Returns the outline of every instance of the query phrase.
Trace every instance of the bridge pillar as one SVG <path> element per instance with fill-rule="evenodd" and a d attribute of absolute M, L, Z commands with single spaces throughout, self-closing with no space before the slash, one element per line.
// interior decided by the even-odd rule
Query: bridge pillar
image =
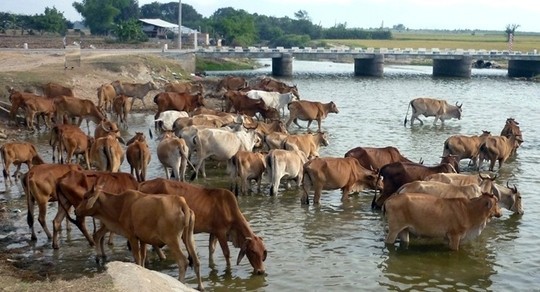
<path fill-rule="evenodd" d="M 384 70 L 384 54 L 376 54 L 371 58 L 366 59 L 354 58 L 354 76 L 367 76 L 382 77 Z"/>
<path fill-rule="evenodd" d="M 472 56 L 462 56 L 459 58 L 451 59 L 433 58 L 433 76 L 459 77 L 471 77 L 471 72 Z"/>
<path fill-rule="evenodd" d="M 292 76 L 292 66 L 293 58 L 292 54 L 282 54 L 281 57 L 276 58 L 272 58 L 272 74 L 275 76 Z"/>
<path fill-rule="evenodd" d="M 540 61 L 534 60 L 509 60 L 508 65 L 508 77 L 522 77 L 531 78 L 537 75 L 540 75 Z"/>

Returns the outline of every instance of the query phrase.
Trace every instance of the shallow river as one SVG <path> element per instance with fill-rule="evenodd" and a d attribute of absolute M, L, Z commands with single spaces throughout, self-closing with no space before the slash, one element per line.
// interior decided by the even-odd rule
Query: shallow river
<path fill-rule="evenodd" d="M 251 275 L 252 269 L 247 259 L 227 270 L 220 248 L 216 250 L 214 267 L 208 265 L 208 234 L 196 235 L 204 284 L 208 291 L 315 291 L 402 290 L 476 290 L 517 291 L 538 289 L 540 261 L 534 256 L 540 253 L 540 239 L 538 233 L 540 198 L 537 193 L 540 156 L 540 101 L 540 83 L 507 79 L 505 70 L 474 70 L 471 79 L 431 77 L 431 67 L 387 66 L 383 78 L 353 77 L 353 65 L 322 62 L 308 62 L 294 61 L 295 77 L 284 80 L 297 85 L 302 99 L 336 103 L 340 114 L 331 114 L 323 122 L 323 130 L 329 133 L 330 145 L 321 149 L 321 156 L 341 156 L 355 146 L 396 146 L 407 157 L 417 161 L 423 159 L 428 166 L 439 162 L 444 140 L 452 134 L 479 134 L 483 129 L 499 135 L 507 117 L 513 117 L 519 121 L 525 140 L 516 157 L 507 162 L 498 173 L 498 182 L 515 184 L 522 193 L 525 215 L 514 215 L 506 209 L 502 218 L 492 220 L 479 238 L 463 245 L 458 252 L 449 251 L 444 242 L 413 239 L 408 249 L 388 248 L 384 243 L 386 225 L 379 212 L 371 211 L 370 204 L 373 193 L 366 192 L 353 196 L 348 204 L 341 204 L 339 191 L 324 191 L 319 206 L 300 205 L 300 193 L 294 188 L 271 198 L 267 193 L 240 197 L 239 204 L 255 232 L 264 239 L 268 252 L 265 277 Z M 101 271 L 94 261 L 94 253 L 77 229 L 61 233 L 61 250 L 53 251 L 43 232 L 38 232 L 38 242 L 31 244 L 28 240 L 30 236 L 26 221 L 25 199 L 20 186 L 13 186 L 0 196 L 15 224 L 0 231 L 0 246 L 14 253 L 21 266 L 41 274 L 71 278 Z M 402 126 L 409 100 L 419 96 L 430 96 L 464 104 L 462 120 L 449 120 L 444 127 L 432 125 L 432 118 L 424 119 L 426 125 Z M 122 134 L 129 138 L 136 130 L 146 132 L 153 115 L 131 114 L 129 129 Z M 125 240 L 117 237 L 114 246 L 106 249 L 110 260 L 133 261 L 125 247 Z M 171 260 L 160 263 L 153 253 L 148 268 L 162 271 L 176 278 L 178 269 Z M 51 161 L 47 134 L 29 134 L 27 139 L 37 144 L 46 161 Z M 204 184 L 227 187 L 226 177 L 222 170 L 212 173 Z M 154 154 L 151 163 L 149 178 L 165 175 Z M 270 73 L 270 67 L 239 73 L 248 77 Z M 194 287 L 196 283 L 192 270 L 187 271 L 187 283 Z M 55 204 L 50 204 L 47 220 L 50 224 L 56 210 Z M 231 248 L 234 263 L 239 249 Z M 126 161 L 121 169 L 130 171 Z M 292 125 L 290 130 L 304 132 Z M 211 75 L 233 74 L 227 71 Z M 36 231 L 42 230 L 36 220 Z M 151 141 L 154 150 L 157 142 Z"/>

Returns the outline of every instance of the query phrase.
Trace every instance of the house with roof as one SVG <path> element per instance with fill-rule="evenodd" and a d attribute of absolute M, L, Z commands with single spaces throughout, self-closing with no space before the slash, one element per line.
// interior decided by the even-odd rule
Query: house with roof
<path fill-rule="evenodd" d="M 174 35 L 178 35 L 178 24 L 171 23 L 160 19 L 139 19 L 143 26 L 142 27 L 143 32 L 150 38 L 159 38 L 166 39 L 168 34 L 173 33 Z M 195 38 L 198 45 L 208 45 L 208 40 L 209 38 L 207 33 L 201 33 L 194 29 L 183 26 L 181 26 L 182 40 L 186 43 L 194 43 Z"/>

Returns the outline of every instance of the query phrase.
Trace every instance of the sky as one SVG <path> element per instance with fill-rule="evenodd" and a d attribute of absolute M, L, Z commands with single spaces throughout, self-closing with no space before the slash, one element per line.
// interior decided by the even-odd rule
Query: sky
<path fill-rule="evenodd" d="M 226 0 L 182 0 L 182 4 L 189 4 L 199 13 L 205 17 L 210 17 L 218 8 L 232 7 L 236 9 L 243 9 L 249 13 L 255 13 L 269 16 L 294 18 L 294 13 L 300 10 L 305 10 L 313 23 L 321 25 L 326 28 L 339 24 L 345 24 L 347 28 L 365 28 L 390 27 L 401 24 L 410 29 L 468 29 L 493 30 L 504 31 L 508 24 L 519 24 L 517 31 L 530 32 L 540 32 L 540 7 L 538 0 L 515 0 L 511 4 L 505 1 L 483 0 Z M 0 0 L 0 11 L 21 14 L 42 14 L 46 7 L 54 7 L 65 14 L 66 19 L 73 21 L 82 20 L 81 16 L 72 6 L 73 0 Z M 140 6 L 151 3 L 157 0 L 138 0 Z M 156 1 L 162 3 L 177 2 L 169 0 Z"/>

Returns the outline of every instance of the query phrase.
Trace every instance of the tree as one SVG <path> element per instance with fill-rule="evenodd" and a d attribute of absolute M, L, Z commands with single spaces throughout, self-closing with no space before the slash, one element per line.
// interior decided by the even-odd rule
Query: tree
<path fill-rule="evenodd" d="M 46 7 L 44 14 L 36 15 L 34 18 L 34 23 L 33 28 L 38 30 L 43 34 L 44 32 L 48 32 L 64 34 L 66 30 L 66 25 L 67 21 L 64 16 L 62 12 L 58 11 L 53 5 L 53 8 Z"/>
<path fill-rule="evenodd" d="M 307 11 L 303 10 L 300 10 L 294 13 L 296 19 L 297 18 L 299 20 L 306 20 L 311 22 L 311 20 L 309 16 L 308 15 Z"/>
<path fill-rule="evenodd" d="M 142 30 L 140 23 L 136 19 L 132 19 L 128 21 L 122 21 L 116 25 L 113 31 L 119 41 L 124 42 L 143 42 L 148 40 L 148 38 Z"/>
<path fill-rule="evenodd" d="M 507 38 L 508 43 L 510 40 L 511 35 L 513 36 L 515 33 L 516 29 L 520 27 L 520 25 L 516 24 L 508 24 L 506 27 L 505 34 L 506 32 Z"/>
<path fill-rule="evenodd" d="M 254 16 L 248 13 L 244 10 L 236 10 L 233 8 L 230 7 L 226 8 L 219 8 L 211 17 L 212 25 L 216 33 L 223 36 L 224 44 L 235 46 L 245 46 L 253 44 L 257 38 L 257 34 L 254 20 Z"/>
<path fill-rule="evenodd" d="M 87 26 L 89 27 L 92 34 L 98 34 L 105 35 L 114 28 L 114 24 L 123 21 L 127 21 L 131 19 L 138 19 L 138 2 L 135 0 L 84 0 L 81 2 L 74 2 L 73 7 L 82 15 Z"/>

